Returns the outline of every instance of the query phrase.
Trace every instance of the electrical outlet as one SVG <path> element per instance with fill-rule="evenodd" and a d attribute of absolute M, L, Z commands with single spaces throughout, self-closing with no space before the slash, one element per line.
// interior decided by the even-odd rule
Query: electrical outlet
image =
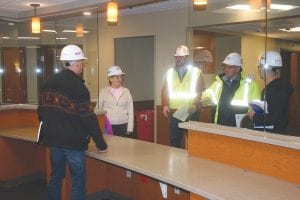
<path fill-rule="evenodd" d="M 132 176 L 132 175 L 131 171 L 127 170 L 126 171 L 126 176 L 127 178 L 131 178 Z"/>

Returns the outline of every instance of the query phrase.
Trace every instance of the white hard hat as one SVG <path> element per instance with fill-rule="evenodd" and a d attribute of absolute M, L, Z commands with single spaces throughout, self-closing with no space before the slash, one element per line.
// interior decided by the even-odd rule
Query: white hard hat
<path fill-rule="evenodd" d="M 184 45 L 179 45 L 181 46 L 178 46 L 174 55 L 175 56 L 185 56 L 189 55 L 189 51 L 188 47 Z"/>
<path fill-rule="evenodd" d="M 122 75 L 126 74 L 124 73 L 123 72 L 119 66 L 112 66 L 108 69 L 107 74 L 108 78 L 109 77 L 117 75 Z"/>
<path fill-rule="evenodd" d="M 83 60 L 87 59 L 84 55 L 81 49 L 81 48 L 76 45 L 68 45 L 64 47 L 61 51 L 60 60 L 63 61 L 70 61 Z"/>
<path fill-rule="evenodd" d="M 227 55 L 222 63 L 225 64 L 233 66 L 237 66 L 241 67 L 242 65 L 242 60 L 240 54 L 236 53 L 231 53 Z"/>
<path fill-rule="evenodd" d="M 274 51 L 267 51 L 265 55 L 265 53 L 261 56 L 259 61 L 260 65 L 263 65 L 265 69 L 266 68 L 277 68 L 282 67 L 282 58 L 280 54 L 278 52 Z"/>

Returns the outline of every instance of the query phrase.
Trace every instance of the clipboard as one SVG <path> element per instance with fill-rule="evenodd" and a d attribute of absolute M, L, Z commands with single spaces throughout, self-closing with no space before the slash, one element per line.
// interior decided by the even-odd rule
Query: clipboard
<path fill-rule="evenodd" d="M 39 144 L 40 141 L 40 137 L 43 135 L 41 133 L 42 129 L 43 121 L 40 121 L 37 133 L 36 143 L 37 141 Z"/>
<path fill-rule="evenodd" d="M 190 118 L 190 113 L 188 111 L 188 107 L 186 106 L 181 106 L 180 108 L 176 110 L 177 111 L 173 113 L 173 117 L 177 119 L 178 119 L 183 122 L 187 120 L 188 118 L 189 116 Z"/>

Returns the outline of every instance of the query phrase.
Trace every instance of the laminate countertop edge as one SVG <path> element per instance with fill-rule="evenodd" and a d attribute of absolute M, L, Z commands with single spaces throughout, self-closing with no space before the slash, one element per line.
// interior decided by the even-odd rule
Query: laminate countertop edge
<path fill-rule="evenodd" d="M 188 122 L 184 122 L 179 124 L 179 127 L 184 129 L 198 131 L 202 131 L 208 133 L 237 138 L 253 141 L 269 144 L 275 145 L 277 146 L 300 150 L 300 137 L 283 135 L 266 132 L 251 130 L 243 128 L 239 128 L 220 125 L 200 122 L 192 121 Z"/>

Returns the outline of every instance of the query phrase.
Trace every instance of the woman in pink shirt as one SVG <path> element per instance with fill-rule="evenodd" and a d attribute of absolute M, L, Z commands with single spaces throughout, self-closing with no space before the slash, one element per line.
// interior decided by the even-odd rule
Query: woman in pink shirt
<path fill-rule="evenodd" d="M 108 69 L 107 73 L 109 85 L 101 89 L 99 95 L 99 100 L 98 105 L 99 109 L 106 111 L 106 115 L 108 119 L 112 126 L 112 130 L 113 134 L 118 136 L 129 137 L 133 131 L 134 123 L 133 102 L 132 97 L 130 92 L 127 88 L 123 87 L 124 76 L 125 74 L 119 66 L 113 66 Z"/>

